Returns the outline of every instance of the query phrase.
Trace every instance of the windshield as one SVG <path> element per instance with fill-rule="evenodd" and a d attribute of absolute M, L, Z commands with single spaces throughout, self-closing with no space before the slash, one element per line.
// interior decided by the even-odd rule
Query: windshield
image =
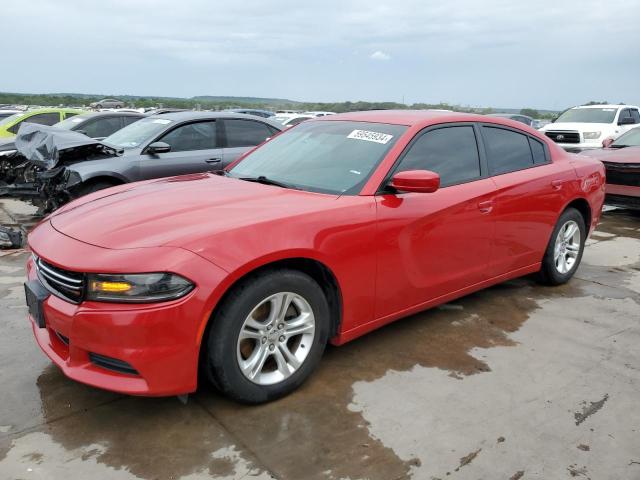
<path fill-rule="evenodd" d="M 617 110 L 616 108 L 577 108 L 568 110 L 559 116 L 555 122 L 556 123 L 566 122 L 587 123 L 613 123 Z"/>
<path fill-rule="evenodd" d="M 343 121 L 304 122 L 293 129 L 275 137 L 247 156 L 229 172 L 230 176 L 238 178 L 250 178 L 265 177 L 270 180 L 283 183 L 297 189 L 318 192 L 338 194 L 357 194 L 376 167 L 399 138 L 406 130 L 407 126 L 372 123 Z"/>
<path fill-rule="evenodd" d="M 636 147 L 640 146 L 640 126 L 627 132 L 621 136 L 609 146 L 613 148 L 630 147 Z"/>
<path fill-rule="evenodd" d="M 0 120 L 0 125 L 7 125 L 20 118 L 23 114 L 24 113 L 16 113 Z"/>
<path fill-rule="evenodd" d="M 132 149 L 138 147 L 165 129 L 168 124 L 173 123 L 172 120 L 161 118 L 152 118 L 142 119 L 129 125 L 105 138 L 102 142 L 113 146 L 125 149 Z"/>
<path fill-rule="evenodd" d="M 75 127 L 79 123 L 84 122 L 89 116 L 80 115 L 76 115 L 59 122 L 54 125 L 57 128 L 65 129 L 66 130 L 70 130 Z"/>

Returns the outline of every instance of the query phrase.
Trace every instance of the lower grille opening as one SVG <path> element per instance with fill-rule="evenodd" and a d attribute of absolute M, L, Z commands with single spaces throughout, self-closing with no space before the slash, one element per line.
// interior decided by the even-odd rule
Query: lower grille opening
<path fill-rule="evenodd" d="M 55 331 L 55 333 L 58 338 L 61 342 L 67 346 L 69 346 L 69 338 L 59 333 L 60 332 Z"/>
<path fill-rule="evenodd" d="M 123 373 L 133 375 L 140 375 L 131 365 L 124 361 L 105 356 L 90 352 L 89 355 L 89 359 L 93 364 L 102 368 L 120 373 Z"/>

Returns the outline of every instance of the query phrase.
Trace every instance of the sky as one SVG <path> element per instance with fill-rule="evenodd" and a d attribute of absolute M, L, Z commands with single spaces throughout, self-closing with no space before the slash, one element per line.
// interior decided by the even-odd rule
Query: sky
<path fill-rule="evenodd" d="M 223 2 L 212 0 L 3 0 L 0 9 L 3 43 L 0 91 L 31 93 L 77 93 L 149 95 L 185 97 L 200 95 L 249 96 L 325 102 L 344 101 L 395 101 L 520 108 L 559 109 L 593 100 L 640 104 L 640 0 L 397 0 L 393 1 L 329 0 L 240 0 Z"/>

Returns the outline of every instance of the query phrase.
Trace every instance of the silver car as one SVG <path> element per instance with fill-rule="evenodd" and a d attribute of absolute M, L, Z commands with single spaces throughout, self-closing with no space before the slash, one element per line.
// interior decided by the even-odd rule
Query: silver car
<path fill-rule="evenodd" d="M 149 116 L 129 125 L 100 141 L 92 140 L 78 133 L 34 126 L 26 127 L 17 137 L 17 147 L 21 154 L 39 170 L 34 185 L 30 187 L 40 198 L 39 205 L 44 205 L 43 211 L 50 211 L 75 198 L 107 188 L 125 183 L 169 176 L 219 170 L 224 168 L 249 150 L 283 130 L 283 126 L 264 118 L 236 113 L 183 111 Z"/>

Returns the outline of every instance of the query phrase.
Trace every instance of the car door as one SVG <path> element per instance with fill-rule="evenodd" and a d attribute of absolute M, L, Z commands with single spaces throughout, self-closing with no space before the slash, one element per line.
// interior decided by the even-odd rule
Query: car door
<path fill-rule="evenodd" d="M 279 132 L 276 129 L 259 120 L 239 119 L 224 119 L 221 121 L 224 126 L 223 134 L 224 148 L 222 166 L 224 168 L 238 158 L 247 151 L 263 142 L 268 138 Z"/>
<path fill-rule="evenodd" d="M 216 120 L 201 121 L 185 123 L 177 126 L 154 140 L 154 142 L 164 142 L 172 148 L 168 153 L 151 154 L 145 149 L 138 160 L 139 168 L 139 180 L 215 170 L 221 168 L 223 151 L 219 146 L 219 140 L 218 129 Z"/>
<path fill-rule="evenodd" d="M 492 206 L 495 185 L 487 175 L 486 165 L 478 145 L 478 133 L 475 125 L 467 123 L 433 127 L 418 134 L 400 157 L 392 173 L 409 170 L 430 170 L 440 174 L 442 186 L 434 193 L 383 193 L 377 196 L 378 232 L 376 238 L 379 250 L 378 258 L 376 315 L 379 319 L 476 284 L 488 278 L 487 268 L 492 248 L 494 225 Z"/>
<path fill-rule="evenodd" d="M 560 164 L 551 162 L 550 154 L 546 146 L 542 141 L 519 130 L 487 123 L 481 127 L 482 138 L 490 174 L 496 185 L 496 191 L 494 200 L 495 238 L 490 270 L 492 277 L 527 268 L 541 261 L 554 225 L 562 207 L 568 183 L 576 178 L 575 172 L 568 163 Z"/>

